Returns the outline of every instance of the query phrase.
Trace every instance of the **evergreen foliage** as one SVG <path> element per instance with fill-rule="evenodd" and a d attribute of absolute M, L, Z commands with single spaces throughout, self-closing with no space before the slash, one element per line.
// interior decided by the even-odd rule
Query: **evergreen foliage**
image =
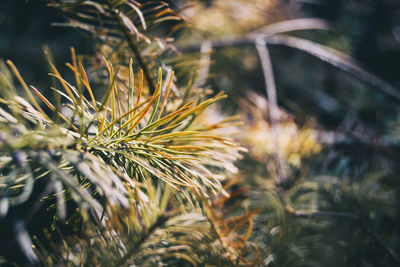
<path fill-rule="evenodd" d="M 306 37 L 310 30 L 327 31 L 332 27 L 327 21 L 313 18 L 290 20 L 287 14 L 280 14 L 281 6 L 277 1 L 193 1 L 191 9 L 183 9 L 185 2 L 117 0 L 47 0 L 49 8 L 63 14 L 65 21 L 54 26 L 81 29 L 95 38 L 94 55 L 78 55 L 73 47 L 69 52 L 71 59 L 65 64 L 69 73 L 60 68 L 47 48 L 44 52 L 50 71 L 51 89 L 38 88 L 23 79 L 24 72 L 11 61 L 0 61 L 0 252 L 0 264 L 26 266 L 393 266 L 400 265 L 400 238 L 397 227 L 399 216 L 398 148 L 397 113 L 391 112 L 380 135 L 374 137 L 363 112 L 375 103 L 373 95 L 396 104 L 400 99 L 397 88 L 365 68 L 359 62 L 325 43 Z M 368 93 L 350 102 L 346 93 L 332 97 L 322 89 L 312 95 L 306 92 L 302 95 L 286 85 L 293 76 L 282 78 L 283 66 L 275 62 L 281 51 L 270 46 L 281 46 L 304 52 L 341 71 L 357 96 L 364 90 Z M 252 87 L 254 82 L 267 94 L 247 90 L 236 91 L 235 86 Z M 227 95 L 219 90 L 221 85 L 229 87 L 228 95 L 235 105 L 226 106 Z M 335 116 L 350 106 L 352 111 L 342 121 Z M 300 75 L 294 76 L 300 88 L 310 80 Z M 256 80 L 242 79 L 242 75 L 257 75 Z M 251 18 L 242 16 L 255 9 L 259 10 Z M 306 31 L 303 36 L 286 34 L 294 31 Z M 233 67 L 235 75 L 226 79 Z M 283 21 L 263 26 L 278 19 Z M 234 116 L 223 115 L 234 111 Z M 218 90 L 209 90 L 210 84 Z M 216 62 L 211 62 L 212 52 Z"/>

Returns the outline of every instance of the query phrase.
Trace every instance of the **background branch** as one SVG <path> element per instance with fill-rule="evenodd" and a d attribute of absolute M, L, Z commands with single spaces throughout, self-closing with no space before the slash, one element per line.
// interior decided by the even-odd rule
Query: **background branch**
<path fill-rule="evenodd" d="M 277 170 L 277 174 L 276 183 L 281 185 L 286 179 L 286 175 L 284 174 L 283 163 L 280 146 L 279 145 L 279 112 L 278 108 L 276 88 L 272 65 L 271 60 L 267 46 L 265 40 L 261 35 L 255 40 L 256 48 L 258 52 L 262 67 L 265 81 L 266 92 L 269 105 L 269 113 L 272 132 L 273 137 L 275 160 Z"/>
<path fill-rule="evenodd" d="M 311 217 L 333 217 L 346 219 L 355 221 L 369 236 L 373 238 L 376 243 L 380 245 L 383 249 L 387 251 L 391 258 L 400 264 L 400 259 L 392 249 L 370 228 L 363 222 L 359 216 L 349 213 L 344 212 L 322 211 L 298 211 L 294 210 L 290 205 L 286 205 L 285 209 L 292 215 L 296 217 L 310 218 Z"/>
<path fill-rule="evenodd" d="M 367 70 L 360 63 L 341 52 L 326 46 L 305 39 L 284 35 L 278 35 L 268 36 L 264 35 L 266 44 L 271 45 L 281 45 L 293 48 L 310 54 L 350 74 L 356 78 L 361 80 L 379 89 L 386 94 L 400 101 L 400 91 L 395 87 Z M 252 33 L 250 35 L 222 40 L 215 40 L 211 41 L 213 49 L 219 49 L 227 47 L 233 47 L 254 46 L 256 39 Z M 197 52 L 200 48 L 200 44 L 192 44 L 187 46 L 179 47 L 178 48 L 180 52 Z"/>

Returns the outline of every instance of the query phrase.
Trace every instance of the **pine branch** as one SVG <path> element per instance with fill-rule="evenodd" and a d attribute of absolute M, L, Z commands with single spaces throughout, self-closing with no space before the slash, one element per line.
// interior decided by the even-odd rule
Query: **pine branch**
<path fill-rule="evenodd" d="M 120 260 L 115 266 L 124 266 L 130 258 L 140 251 L 140 248 L 143 243 L 150 237 L 152 233 L 166 222 L 168 218 L 165 216 L 160 215 L 157 219 L 154 224 L 150 226 L 146 233 L 142 235 L 140 239 L 133 245 L 131 249 L 127 251 L 127 252 Z"/>
<path fill-rule="evenodd" d="M 393 249 L 388 246 L 378 235 L 378 234 L 369 227 L 362 220 L 359 216 L 351 213 L 342 212 L 324 211 L 298 211 L 294 209 L 290 206 L 286 204 L 285 208 L 288 213 L 296 217 L 308 218 L 315 217 L 333 217 L 346 219 L 351 220 L 355 222 L 378 244 L 389 254 L 389 256 L 399 264 L 400 264 L 400 260 L 399 256 L 395 253 Z"/>

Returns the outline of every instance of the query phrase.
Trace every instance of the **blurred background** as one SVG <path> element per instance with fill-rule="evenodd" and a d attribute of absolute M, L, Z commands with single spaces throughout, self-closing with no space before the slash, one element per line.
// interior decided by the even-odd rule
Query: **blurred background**
<path fill-rule="evenodd" d="M 251 240 L 263 251 L 268 251 L 263 260 L 264 266 L 397 266 L 400 253 L 399 211 L 400 189 L 400 119 L 399 115 L 400 89 L 400 2 L 396 0 L 237 0 L 170 1 L 169 5 L 186 20 L 186 26 L 174 32 L 175 46 L 181 52 L 175 60 L 160 62 L 173 66 L 182 85 L 188 82 L 191 71 L 205 77 L 199 86 L 225 92 L 229 96 L 216 113 L 240 114 L 244 124 L 236 138 L 250 151 L 239 164 L 242 170 L 242 185 L 248 187 L 247 205 L 251 208 L 262 207 L 263 211 L 256 219 Z M 94 37 L 85 31 L 53 25 L 65 21 L 60 11 L 47 7 L 46 2 L 37 0 L 1 0 L 0 5 L 0 58 L 12 60 L 20 69 L 25 79 L 45 91 L 51 85 L 47 75 L 48 69 L 42 50 L 45 45 L 49 47 L 56 63 L 60 66 L 70 58 L 69 49 L 73 45 L 79 54 L 93 55 Z M 292 47 L 287 43 L 267 42 L 274 76 L 279 112 L 277 125 L 271 125 L 271 103 L 266 92 L 263 68 L 255 45 L 244 41 L 252 34 L 260 33 L 260 29 L 266 30 L 268 36 L 277 34 L 309 41 L 309 50 Z M 285 204 L 279 202 L 278 190 L 283 190 L 284 199 L 297 210 L 322 210 L 357 215 L 361 220 L 349 220 L 340 216 L 290 216 L 284 214 Z M 295 19 L 313 19 L 311 26 L 300 30 L 289 30 L 297 25 Z M 313 51 L 322 46 L 323 53 L 336 56 L 337 61 L 321 60 Z M 284 173 L 283 182 L 277 188 L 272 179 L 280 169 Z M 270 26 L 283 21 L 293 22 L 285 29 Z M 180 64 L 183 60 L 196 61 L 191 64 Z M 278 128 L 279 136 L 274 135 L 273 128 Z M 348 68 L 349 61 L 356 69 Z"/>

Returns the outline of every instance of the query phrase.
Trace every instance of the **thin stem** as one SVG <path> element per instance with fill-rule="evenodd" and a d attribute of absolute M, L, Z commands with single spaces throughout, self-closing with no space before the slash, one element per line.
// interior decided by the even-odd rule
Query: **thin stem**
<path fill-rule="evenodd" d="M 274 45 L 283 45 L 306 52 L 344 71 L 349 73 L 355 77 L 380 89 L 388 95 L 393 97 L 398 100 L 400 100 L 400 91 L 395 87 L 368 71 L 358 62 L 345 54 L 326 46 L 304 39 L 295 37 L 279 35 L 268 38 L 268 43 Z"/>
<path fill-rule="evenodd" d="M 283 35 L 276 35 L 270 36 L 264 35 L 265 41 L 268 45 L 282 45 L 303 51 L 312 55 L 350 74 L 356 78 L 365 82 L 379 89 L 386 94 L 393 97 L 400 102 L 400 92 L 397 88 L 365 69 L 360 63 L 341 52 L 326 46 L 305 39 Z M 255 42 L 254 36 L 250 35 L 222 40 L 216 40 L 212 41 L 212 48 L 217 49 L 228 47 L 232 47 L 253 46 Z M 180 52 L 197 52 L 200 48 L 199 43 L 178 48 Z"/>
<path fill-rule="evenodd" d="M 264 36 L 268 35 L 268 36 L 281 33 L 288 32 L 303 30 L 332 30 L 332 29 L 327 20 L 314 18 L 300 18 L 298 19 L 293 19 L 281 21 L 274 23 L 268 25 L 256 30 L 252 34 L 258 35 L 263 34 Z"/>
<path fill-rule="evenodd" d="M 212 43 L 209 41 L 205 41 L 201 43 L 201 47 L 200 51 L 201 55 L 200 62 L 200 67 L 201 67 L 199 71 L 198 76 L 194 85 L 195 88 L 200 88 L 204 86 L 207 80 L 209 73 L 211 59 Z"/>
<path fill-rule="evenodd" d="M 279 111 L 278 107 L 277 98 L 276 88 L 273 70 L 270 55 L 265 40 L 261 35 L 255 41 L 256 48 L 259 55 L 263 71 L 265 82 L 266 91 L 268 102 L 269 111 L 274 147 L 275 161 L 277 169 L 277 178 L 276 180 L 277 184 L 282 184 L 286 180 L 286 176 L 283 169 L 283 162 L 279 144 Z"/>

